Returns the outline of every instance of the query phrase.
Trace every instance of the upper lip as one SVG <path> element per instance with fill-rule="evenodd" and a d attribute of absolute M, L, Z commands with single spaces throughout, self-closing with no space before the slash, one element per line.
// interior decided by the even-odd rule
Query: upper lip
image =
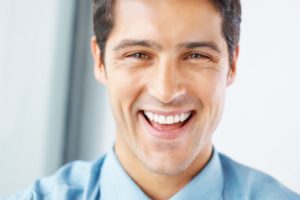
<path fill-rule="evenodd" d="M 145 111 L 160 115 L 167 116 L 172 115 L 176 115 L 189 112 L 193 112 L 193 110 L 191 109 L 181 109 L 169 111 L 165 111 L 154 109 L 145 109 L 140 111 L 143 111 L 141 112 Z"/>

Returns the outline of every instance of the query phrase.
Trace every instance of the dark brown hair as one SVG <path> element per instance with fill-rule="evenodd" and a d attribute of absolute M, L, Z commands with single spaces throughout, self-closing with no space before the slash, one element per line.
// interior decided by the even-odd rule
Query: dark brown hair
<path fill-rule="evenodd" d="M 211 0 L 216 9 L 219 11 L 222 18 L 222 28 L 223 36 L 226 40 L 229 53 L 229 60 L 231 64 L 234 51 L 239 41 L 240 33 L 241 13 L 241 9 L 240 0 Z M 98 44 L 103 56 L 107 39 L 112 29 L 114 22 L 114 4 L 115 0 L 94 0 L 93 11 L 93 17 L 94 31 Z"/>

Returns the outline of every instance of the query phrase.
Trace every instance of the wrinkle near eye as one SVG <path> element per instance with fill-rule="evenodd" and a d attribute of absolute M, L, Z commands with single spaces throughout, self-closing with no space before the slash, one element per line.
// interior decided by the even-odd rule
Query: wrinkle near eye
<path fill-rule="evenodd" d="M 116 59 L 115 60 L 114 65 L 116 66 L 115 69 L 142 69 L 146 67 L 147 67 L 152 64 L 152 63 L 151 59 L 143 58 L 137 58 L 133 57 L 136 55 L 132 54 L 130 58 L 130 56 L 121 56 L 120 58 Z"/>
<path fill-rule="evenodd" d="M 196 59 L 200 60 L 198 59 L 205 59 L 203 60 L 207 59 L 210 59 L 210 56 L 199 53 L 192 53 L 188 54 L 185 58 L 186 59 L 193 59 L 198 60 Z"/>

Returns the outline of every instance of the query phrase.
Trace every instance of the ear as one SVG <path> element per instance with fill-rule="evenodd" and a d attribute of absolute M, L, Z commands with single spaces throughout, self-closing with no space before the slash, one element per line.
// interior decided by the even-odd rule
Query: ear
<path fill-rule="evenodd" d="M 106 85 L 107 83 L 107 79 L 105 70 L 104 61 L 101 57 L 101 52 L 96 40 L 96 38 L 94 35 L 91 39 L 91 50 L 94 62 L 94 75 L 97 80 L 102 83 Z"/>
<path fill-rule="evenodd" d="M 229 86 L 234 82 L 236 75 L 237 62 L 239 54 L 239 46 L 238 44 L 233 53 L 232 62 L 228 72 L 227 79 L 227 84 L 225 85 Z"/>

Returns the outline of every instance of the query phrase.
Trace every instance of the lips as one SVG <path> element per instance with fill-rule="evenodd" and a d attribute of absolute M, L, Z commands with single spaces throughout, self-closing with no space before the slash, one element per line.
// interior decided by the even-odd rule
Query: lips
<path fill-rule="evenodd" d="M 140 112 L 139 116 L 143 124 L 146 128 L 148 132 L 152 135 L 161 139 L 175 139 L 185 134 L 186 130 L 192 120 L 194 114 L 192 111 L 176 112 L 169 113 L 157 112 L 147 111 L 143 111 L 141 112 Z"/>

